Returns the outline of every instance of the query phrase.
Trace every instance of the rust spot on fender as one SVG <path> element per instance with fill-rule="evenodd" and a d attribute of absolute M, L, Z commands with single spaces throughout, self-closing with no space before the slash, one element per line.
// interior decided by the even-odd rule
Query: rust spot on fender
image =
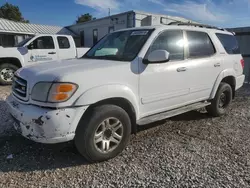
<path fill-rule="evenodd" d="M 45 123 L 44 122 L 42 119 L 43 116 L 41 116 L 37 119 L 33 119 L 34 123 L 35 123 L 41 126 Z"/>

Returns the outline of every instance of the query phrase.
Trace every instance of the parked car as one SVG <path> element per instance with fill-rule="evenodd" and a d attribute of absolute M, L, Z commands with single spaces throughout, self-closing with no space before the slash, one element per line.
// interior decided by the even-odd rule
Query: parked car
<path fill-rule="evenodd" d="M 107 160 L 116 156 L 126 147 L 131 134 L 136 132 L 137 127 L 203 107 L 213 116 L 221 116 L 225 114 L 237 90 L 242 86 L 245 78 L 243 71 L 244 62 L 240 53 L 235 37 L 232 33 L 219 29 L 202 27 L 194 25 L 171 25 L 167 26 L 157 26 L 134 28 L 117 31 L 106 36 L 94 46 L 80 59 L 65 60 L 61 62 L 45 63 L 19 69 L 15 75 L 12 94 L 8 97 L 7 101 L 10 111 L 16 122 L 15 127 L 24 137 L 40 143 L 58 143 L 73 140 L 79 152 L 88 160 L 94 162 Z"/>
<path fill-rule="evenodd" d="M 0 84 L 4 85 L 8 85 L 12 83 L 12 79 L 15 71 L 20 68 L 28 65 L 32 65 L 36 63 L 46 62 L 58 60 L 77 58 L 82 57 L 86 52 L 90 48 L 76 48 L 75 43 L 72 36 L 66 35 L 37 35 L 32 37 L 31 37 L 24 40 L 15 47 L 8 48 L 4 48 L 0 46 Z"/>

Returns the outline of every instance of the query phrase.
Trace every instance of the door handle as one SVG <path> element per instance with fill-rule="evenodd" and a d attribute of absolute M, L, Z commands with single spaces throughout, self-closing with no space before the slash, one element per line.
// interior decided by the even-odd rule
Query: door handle
<path fill-rule="evenodd" d="M 48 54 L 56 54 L 56 52 L 48 52 Z"/>
<path fill-rule="evenodd" d="M 220 67 L 222 65 L 220 63 L 216 63 L 215 65 L 214 63 L 214 67 Z"/>
<path fill-rule="evenodd" d="M 185 67 L 179 67 L 181 68 L 177 68 L 177 72 L 183 72 L 187 70 L 187 68 Z"/>

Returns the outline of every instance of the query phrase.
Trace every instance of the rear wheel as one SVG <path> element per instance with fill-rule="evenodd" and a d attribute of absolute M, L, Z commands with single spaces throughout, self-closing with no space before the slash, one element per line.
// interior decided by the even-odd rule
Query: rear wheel
<path fill-rule="evenodd" d="M 231 86 L 229 84 L 221 82 L 223 83 L 220 84 L 215 97 L 212 101 L 211 105 L 207 107 L 206 106 L 206 111 L 207 109 L 208 113 L 215 117 L 218 117 L 223 115 L 227 112 L 228 108 L 230 105 L 232 101 L 232 98 L 233 94 Z"/>
<path fill-rule="evenodd" d="M 0 84 L 3 85 L 11 85 L 12 83 L 12 82 L 14 75 L 15 71 L 18 70 L 18 67 L 12 64 L 8 63 L 2 63 L 4 64 L 0 64 Z"/>
<path fill-rule="evenodd" d="M 125 110 L 117 106 L 113 105 L 103 105 L 94 109 L 89 118 L 87 117 L 82 119 L 78 126 L 76 131 L 75 142 L 76 147 L 82 156 L 83 155 L 89 162 L 98 162 L 107 160 L 112 158 L 118 155 L 126 146 L 129 140 L 131 132 L 131 122 L 129 117 Z"/>

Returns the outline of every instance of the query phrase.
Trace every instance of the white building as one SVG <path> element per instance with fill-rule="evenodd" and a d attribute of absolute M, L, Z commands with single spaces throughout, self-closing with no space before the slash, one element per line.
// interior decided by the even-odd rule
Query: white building
<path fill-rule="evenodd" d="M 155 14 L 138 11 L 127 11 L 129 12 L 124 12 L 119 14 L 113 15 L 106 17 L 90 21 L 69 26 L 65 27 L 70 30 L 79 36 L 79 39 L 76 41 L 78 46 L 90 47 L 104 36 L 112 31 L 127 28 L 145 26 L 164 24 L 167 24 L 171 22 L 181 21 L 184 22 L 193 22 L 190 20 L 188 20 L 184 18 L 165 15 Z"/>

